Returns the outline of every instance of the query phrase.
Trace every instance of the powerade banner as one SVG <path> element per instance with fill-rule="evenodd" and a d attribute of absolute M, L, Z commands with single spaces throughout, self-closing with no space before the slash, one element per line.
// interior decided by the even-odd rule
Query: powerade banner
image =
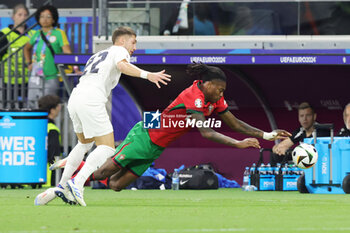
<path fill-rule="evenodd" d="M 47 112 L 42 112 L 28 111 L 14 112 L 0 111 L 0 183 L 42 183 L 46 182 L 47 154 Z"/>
<path fill-rule="evenodd" d="M 259 182 L 260 182 L 259 186 L 259 190 L 262 191 L 274 191 L 275 189 L 275 179 L 274 175 L 260 175 L 260 179 Z"/>
<path fill-rule="evenodd" d="M 299 175 L 284 175 L 283 178 L 283 191 L 295 191 L 299 190 L 297 188 L 297 181 L 299 177 Z"/>

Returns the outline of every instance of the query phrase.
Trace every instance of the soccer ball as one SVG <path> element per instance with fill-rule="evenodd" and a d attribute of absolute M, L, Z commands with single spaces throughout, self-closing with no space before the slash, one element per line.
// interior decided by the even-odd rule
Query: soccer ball
<path fill-rule="evenodd" d="M 305 169 L 310 168 L 316 163 L 318 158 L 318 154 L 316 148 L 312 145 L 304 143 L 301 143 L 301 144 L 294 148 L 293 152 L 292 153 L 292 157 L 293 161 L 298 168 Z"/>

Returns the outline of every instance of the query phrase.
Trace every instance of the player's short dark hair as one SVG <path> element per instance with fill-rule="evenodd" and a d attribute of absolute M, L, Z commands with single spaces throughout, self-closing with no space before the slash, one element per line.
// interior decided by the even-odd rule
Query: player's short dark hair
<path fill-rule="evenodd" d="M 51 5 L 43 5 L 45 6 L 41 6 L 37 11 L 35 15 L 36 22 L 37 21 L 40 25 L 39 19 L 40 21 L 40 15 L 43 11 L 48 10 L 49 10 L 52 16 L 54 21 L 53 26 L 53 27 L 57 27 L 58 23 L 58 20 L 59 16 L 57 8 Z"/>
<path fill-rule="evenodd" d="M 188 64 L 186 71 L 191 77 L 195 77 L 197 79 L 203 80 L 203 82 L 214 80 L 216 79 L 221 80 L 226 82 L 226 78 L 227 79 L 225 74 L 220 68 L 213 66 L 206 65 L 201 63 L 194 63 L 189 65 Z"/>
<path fill-rule="evenodd" d="M 313 114 L 315 113 L 314 108 L 314 107 L 307 102 L 303 102 L 298 106 L 298 110 L 302 110 L 310 108 L 311 109 Z"/>
<path fill-rule="evenodd" d="M 50 110 L 56 108 L 61 102 L 61 98 L 55 95 L 47 95 L 42 97 L 38 100 L 39 109 L 44 110 L 48 112 L 50 112 Z"/>
<path fill-rule="evenodd" d="M 117 38 L 124 35 L 135 36 L 136 38 L 136 34 L 135 32 L 132 28 L 128 27 L 121 26 L 123 27 L 119 27 L 113 32 L 112 39 L 113 44 L 114 44 Z"/>

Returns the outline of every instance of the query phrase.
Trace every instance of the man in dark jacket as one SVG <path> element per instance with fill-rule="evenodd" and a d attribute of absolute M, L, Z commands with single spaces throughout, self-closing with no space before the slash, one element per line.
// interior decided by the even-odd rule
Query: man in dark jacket
<path fill-rule="evenodd" d="M 304 140 L 304 138 L 309 138 L 313 136 L 312 134 L 314 130 L 314 126 L 316 123 L 316 119 L 317 115 L 315 112 L 313 107 L 307 102 L 304 102 L 299 105 L 298 110 L 298 119 L 301 127 L 293 131 L 291 136 L 285 139 L 281 142 L 273 147 L 273 152 L 271 155 L 271 166 L 276 166 L 276 163 L 281 163 L 283 160 L 286 161 L 292 160 L 291 153 L 293 145 L 295 145 Z M 317 130 L 317 137 L 325 137 L 330 135 L 329 130 Z M 282 157 L 287 155 L 287 158 Z"/>

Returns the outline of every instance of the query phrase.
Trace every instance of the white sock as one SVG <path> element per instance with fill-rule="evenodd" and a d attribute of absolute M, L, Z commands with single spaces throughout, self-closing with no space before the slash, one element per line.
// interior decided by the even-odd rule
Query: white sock
<path fill-rule="evenodd" d="M 81 188 L 85 185 L 84 184 L 91 174 L 95 171 L 101 166 L 102 166 L 107 159 L 108 158 L 114 155 L 115 151 L 115 149 L 105 145 L 99 145 L 101 146 L 97 146 L 97 148 L 90 153 L 83 167 L 78 173 L 76 177 L 74 179 L 74 183 L 80 188 Z"/>
<path fill-rule="evenodd" d="M 68 157 L 61 179 L 59 183 L 62 187 L 66 187 L 67 185 L 67 181 L 72 178 L 71 177 L 78 167 L 83 160 L 84 156 L 92 147 L 94 143 L 95 142 L 84 144 L 83 145 L 80 141 L 78 143 L 69 154 Z"/>

